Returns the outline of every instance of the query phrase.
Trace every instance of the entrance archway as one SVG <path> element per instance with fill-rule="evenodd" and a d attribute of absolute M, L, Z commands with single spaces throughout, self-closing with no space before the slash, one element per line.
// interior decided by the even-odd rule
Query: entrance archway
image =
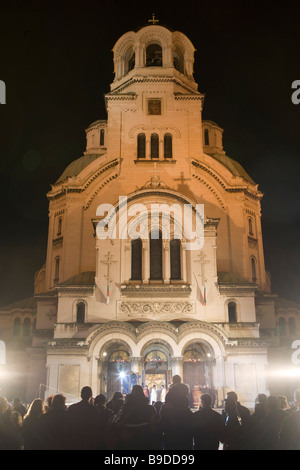
<path fill-rule="evenodd" d="M 190 402 L 192 406 L 197 407 L 199 406 L 200 396 L 204 393 L 209 393 L 212 397 L 214 403 L 216 397 L 214 391 L 212 369 L 213 361 L 213 357 L 212 353 L 208 347 L 201 343 L 193 343 L 185 349 L 183 357 L 183 382 L 189 385 L 190 391 Z"/>
<path fill-rule="evenodd" d="M 164 402 L 166 393 L 170 379 L 170 354 L 167 348 L 161 344 L 153 344 L 145 349 L 143 356 L 144 357 L 143 361 L 142 382 L 145 389 L 148 389 L 149 393 L 150 402 L 160 401 Z"/>
<path fill-rule="evenodd" d="M 107 383 L 107 397 L 111 397 L 116 391 L 126 394 L 130 392 L 130 374 L 131 366 L 129 353 L 124 349 L 119 348 L 110 353 L 107 358 L 107 373 L 106 377 Z"/>

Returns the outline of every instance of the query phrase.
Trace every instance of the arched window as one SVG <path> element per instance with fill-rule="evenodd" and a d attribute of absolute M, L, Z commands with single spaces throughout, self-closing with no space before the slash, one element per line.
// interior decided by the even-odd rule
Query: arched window
<path fill-rule="evenodd" d="M 147 47 L 146 52 L 146 67 L 158 66 L 161 67 L 162 65 L 162 49 L 160 45 L 158 44 L 151 44 Z"/>
<path fill-rule="evenodd" d="M 76 306 L 76 322 L 80 324 L 83 324 L 85 321 L 85 313 L 86 307 L 84 302 L 78 302 Z"/>
<path fill-rule="evenodd" d="M 236 323 L 237 321 L 237 307 L 236 302 L 232 301 L 231 300 L 228 304 L 228 319 L 229 323 Z"/>
<path fill-rule="evenodd" d="M 62 230 L 62 217 L 59 217 L 57 225 L 57 236 L 61 236 Z"/>
<path fill-rule="evenodd" d="M 257 281 L 256 264 L 256 261 L 254 257 L 252 257 L 251 260 L 251 267 L 252 281 L 255 282 Z"/>
<path fill-rule="evenodd" d="M 31 323 L 30 318 L 26 318 L 24 319 L 23 330 L 23 336 L 30 336 L 31 327 Z"/>
<path fill-rule="evenodd" d="M 100 132 L 100 146 L 104 146 L 104 129 L 101 129 Z"/>
<path fill-rule="evenodd" d="M 296 322 L 294 317 L 290 317 L 288 322 L 289 326 L 289 335 L 292 336 L 296 336 Z"/>
<path fill-rule="evenodd" d="M 145 134 L 142 133 L 138 135 L 137 140 L 137 158 L 145 158 L 146 154 L 146 139 Z"/>
<path fill-rule="evenodd" d="M 209 146 L 209 131 L 210 130 L 206 129 L 204 131 L 204 144 L 205 146 Z"/>
<path fill-rule="evenodd" d="M 278 328 L 280 337 L 281 336 L 285 336 L 286 334 L 286 321 L 284 317 L 280 317 L 278 323 Z"/>
<path fill-rule="evenodd" d="M 172 239 L 170 242 L 170 262 L 171 280 L 180 280 L 181 278 L 181 243 L 179 239 Z"/>
<path fill-rule="evenodd" d="M 151 137 L 151 158 L 159 158 L 159 138 L 158 134 L 152 134 Z"/>
<path fill-rule="evenodd" d="M 162 235 L 160 231 L 156 229 L 152 229 L 150 233 L 150 280 L 162 280 Z"/>
<path fill-rule="evenodd" d="M 13 330 L 13 336 L 20 336 L 21 328 L 21 323 L 20 318 L 16 318 L 14 319 Z"/>
<path fill-rule="evenodd" d="M 180 48 L 176 47 L 173 54 L 173 64 L 175 69 L 182 73 L 184 73 L 184 57 L 182 52 Z"/>
<path fill-rule="evenodd" d="M 249 217 L 248 221 L 249 231 L 249 235 L 253 236 L 254 235 L 253 228 L 253 221 L 251 217 Z"/>
<path fill-rule="evenodd" d="M 55 267 L 54 282 L 56 285 L 59 281 L 60 271 L 60 258 L 58 257 L 56 258 L 55 259 Z"/>
<path fill-rule="evenodd" d="M 164 158 L 171 158 L 173 157 L 172 146 L 172 135 L 170 134 L 165 134 L 164 137 Z"/>
<path fill-rule="evenodd" d="M 140 239 L 136 239 L 131 241 L 131 280 L 142 280 L 142 240 Z"/>

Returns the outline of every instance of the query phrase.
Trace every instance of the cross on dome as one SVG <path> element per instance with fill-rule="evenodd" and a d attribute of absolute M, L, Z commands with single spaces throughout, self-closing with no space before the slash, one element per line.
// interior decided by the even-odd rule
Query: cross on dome
<path fill-rule="evenodd" d="M 152 17 L 152 19 L 148 20 L 148 22 L 153 24 L 153 25 L 159 22 L 159 20 L 157 19 L 155 19 L 155 15 L 153 12 Z"/>

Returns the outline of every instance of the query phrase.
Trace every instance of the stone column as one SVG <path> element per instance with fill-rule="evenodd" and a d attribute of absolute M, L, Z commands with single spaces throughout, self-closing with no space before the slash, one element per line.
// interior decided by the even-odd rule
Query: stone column
<path fill-rule="evenodd" d="M 159 139 L 159 158 L 162 159 L 164 158 L 164 139 L 165 138 L 161 137 Z"/>
<path fill-rule="evenodd" d="M 141 384 L 142 368 L 142 360 L 141 356 L 133 357 L 133 356 L 130 358 L 131 362 L 131 372 L 135 374 L 136 374 L 137 384 L 139 385 Z"/>
<path fill-rule="evenodd" d="M 179 357 L 174 357 L 171 359 L 172 363 L 172 376 L 177 375 L 179 375 L 183 381 L 183 356 L 177 356 Z"/>

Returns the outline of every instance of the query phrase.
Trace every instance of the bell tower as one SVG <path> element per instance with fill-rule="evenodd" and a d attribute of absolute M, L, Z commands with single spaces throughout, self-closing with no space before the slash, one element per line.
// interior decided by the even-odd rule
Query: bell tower
<path fill-rule="evenodd" d="M 136 32 L 130 31 L 121 36 L 113 48 L 114 74 L 114 80 L 110 87 L 110 93 L 105 95 L 108 117 L 108 149 L 112 150 L 114 156 L 137 159 L 137 139 L 140 134 L 145 135 L 145 159 L 150 158 L 151 135 L 157 136 L 158 142 L 158 147 L 163 147 L 163 139 L 166 134 L 172 136 L 173 141 L 174 157 L 185 158 L 193 156 L 199 158 L 203 151 L 201 130 L 202 124 L 201 116 L 204 96 L 198 92 L 198 86 L 193 77 L 194 54 L 195 48 L 186 35 L 178 31 L 171 31 L 167 27 L 158 25 L 154 15 L 147 25 Z M 154 158 L 164 158 L 163 152 L 159 150 Z"/>

